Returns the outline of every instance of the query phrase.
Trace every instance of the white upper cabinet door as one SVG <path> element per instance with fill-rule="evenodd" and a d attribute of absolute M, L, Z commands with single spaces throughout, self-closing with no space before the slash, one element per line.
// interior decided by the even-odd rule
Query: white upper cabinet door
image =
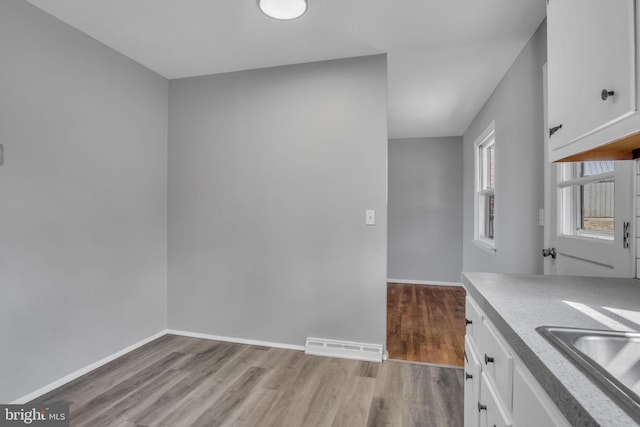
<path fill-rule="evenodd" d="M 549 0 L 547 8 L 548 40 L 548 111 L 550 129 L 562 125 L 550 138 L 550 149 L 556 150 L 610 125 L 634 112 L 636 108 L 635 69 L 635 0 Z"/>

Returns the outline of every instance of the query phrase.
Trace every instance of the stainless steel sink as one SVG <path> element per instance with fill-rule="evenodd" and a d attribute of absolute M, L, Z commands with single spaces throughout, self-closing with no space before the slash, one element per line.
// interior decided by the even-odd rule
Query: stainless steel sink
<path fill-rule="evenodd" d="M 635 419 L 640 422 L 640 333 L 635 333 L 601 330 L 595 330 L 546 326 L 535 328 L 543 336 L 559 349 L 571 361 L 581 369 L 613 399 Z"/>

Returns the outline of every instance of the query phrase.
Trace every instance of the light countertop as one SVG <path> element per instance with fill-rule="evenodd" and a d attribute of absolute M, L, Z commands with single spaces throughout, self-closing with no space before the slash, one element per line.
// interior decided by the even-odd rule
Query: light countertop
<path fill-rule="evenodd" d="M 466 290 L 485 313 L 488 318 L 550 396 L 571 424 L 582 426 L 594 425 L 622 427 L 639 425 L 596 385 L 535 330 L 538 326 L 554 326 L 633 331 L 640 332 L 640 280 L 584 277 L 524 275 L 511 275 L 487 273 L 463 273 L 462 278 Z"/>

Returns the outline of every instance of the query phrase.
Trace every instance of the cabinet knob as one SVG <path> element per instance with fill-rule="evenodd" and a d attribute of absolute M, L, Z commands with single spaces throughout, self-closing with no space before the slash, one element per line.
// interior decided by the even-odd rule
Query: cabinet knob
<path fill-rule="evenodd" d="M 473 375 L 466 372 L 465 373 L 465 380 L 472 379 L 473 377 Z"/>
<path fill-rule="evenodd" d="M 468 325 L 473 323 L 472 320 L 470 320 L 465 318 L 465 325 Z"/>
<path fill-rule="evenodd" d="M 614 91 L 610 91 L 606 89 L 603 89 L 601 92 L 601 97 L 603 101 L 606 101 L 610 96 L 614 96 L 615 92 Z"/>
<path fill-rule="evenodd" d="M 478 403 L 478 412 L 480 412 L 484 410 L 486 411 L 487 410 L 487 406 L 486 405 L 482 405 L 479 401 Z"/>
<path fill-rule="evenodd" d="M 484 357 L 485 364 L 492 363 L 494 363 L 494 359 L 493 357 L 489 357 L 485 352 Z"/>

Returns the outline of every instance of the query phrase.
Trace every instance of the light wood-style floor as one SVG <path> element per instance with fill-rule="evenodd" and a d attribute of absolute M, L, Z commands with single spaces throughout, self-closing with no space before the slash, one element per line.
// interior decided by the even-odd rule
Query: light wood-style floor
<path fill-rule="evenodd" d="M 37 403 L 70 402 L 71 426 L 113 427 L 156 426 L 275 426 L 280 427 L 335 426 L 355 427 L 362 426 L 463 426 L 463 387 L 462 370 L 396 362 L 376 363 L 310 356 L 298 351 L 243 345 L 170 335 L 166 335 L 115 360 L 32 402 Z"/>
<path fill-rule="evenodd" d="M 463 366 L 464 362 L 465 308 L 465 291 L 462 287 L 402 284 L 389 283 L 387 291 L 387 350 L 391 359 L 395 359 L 456 366 Z"/>

